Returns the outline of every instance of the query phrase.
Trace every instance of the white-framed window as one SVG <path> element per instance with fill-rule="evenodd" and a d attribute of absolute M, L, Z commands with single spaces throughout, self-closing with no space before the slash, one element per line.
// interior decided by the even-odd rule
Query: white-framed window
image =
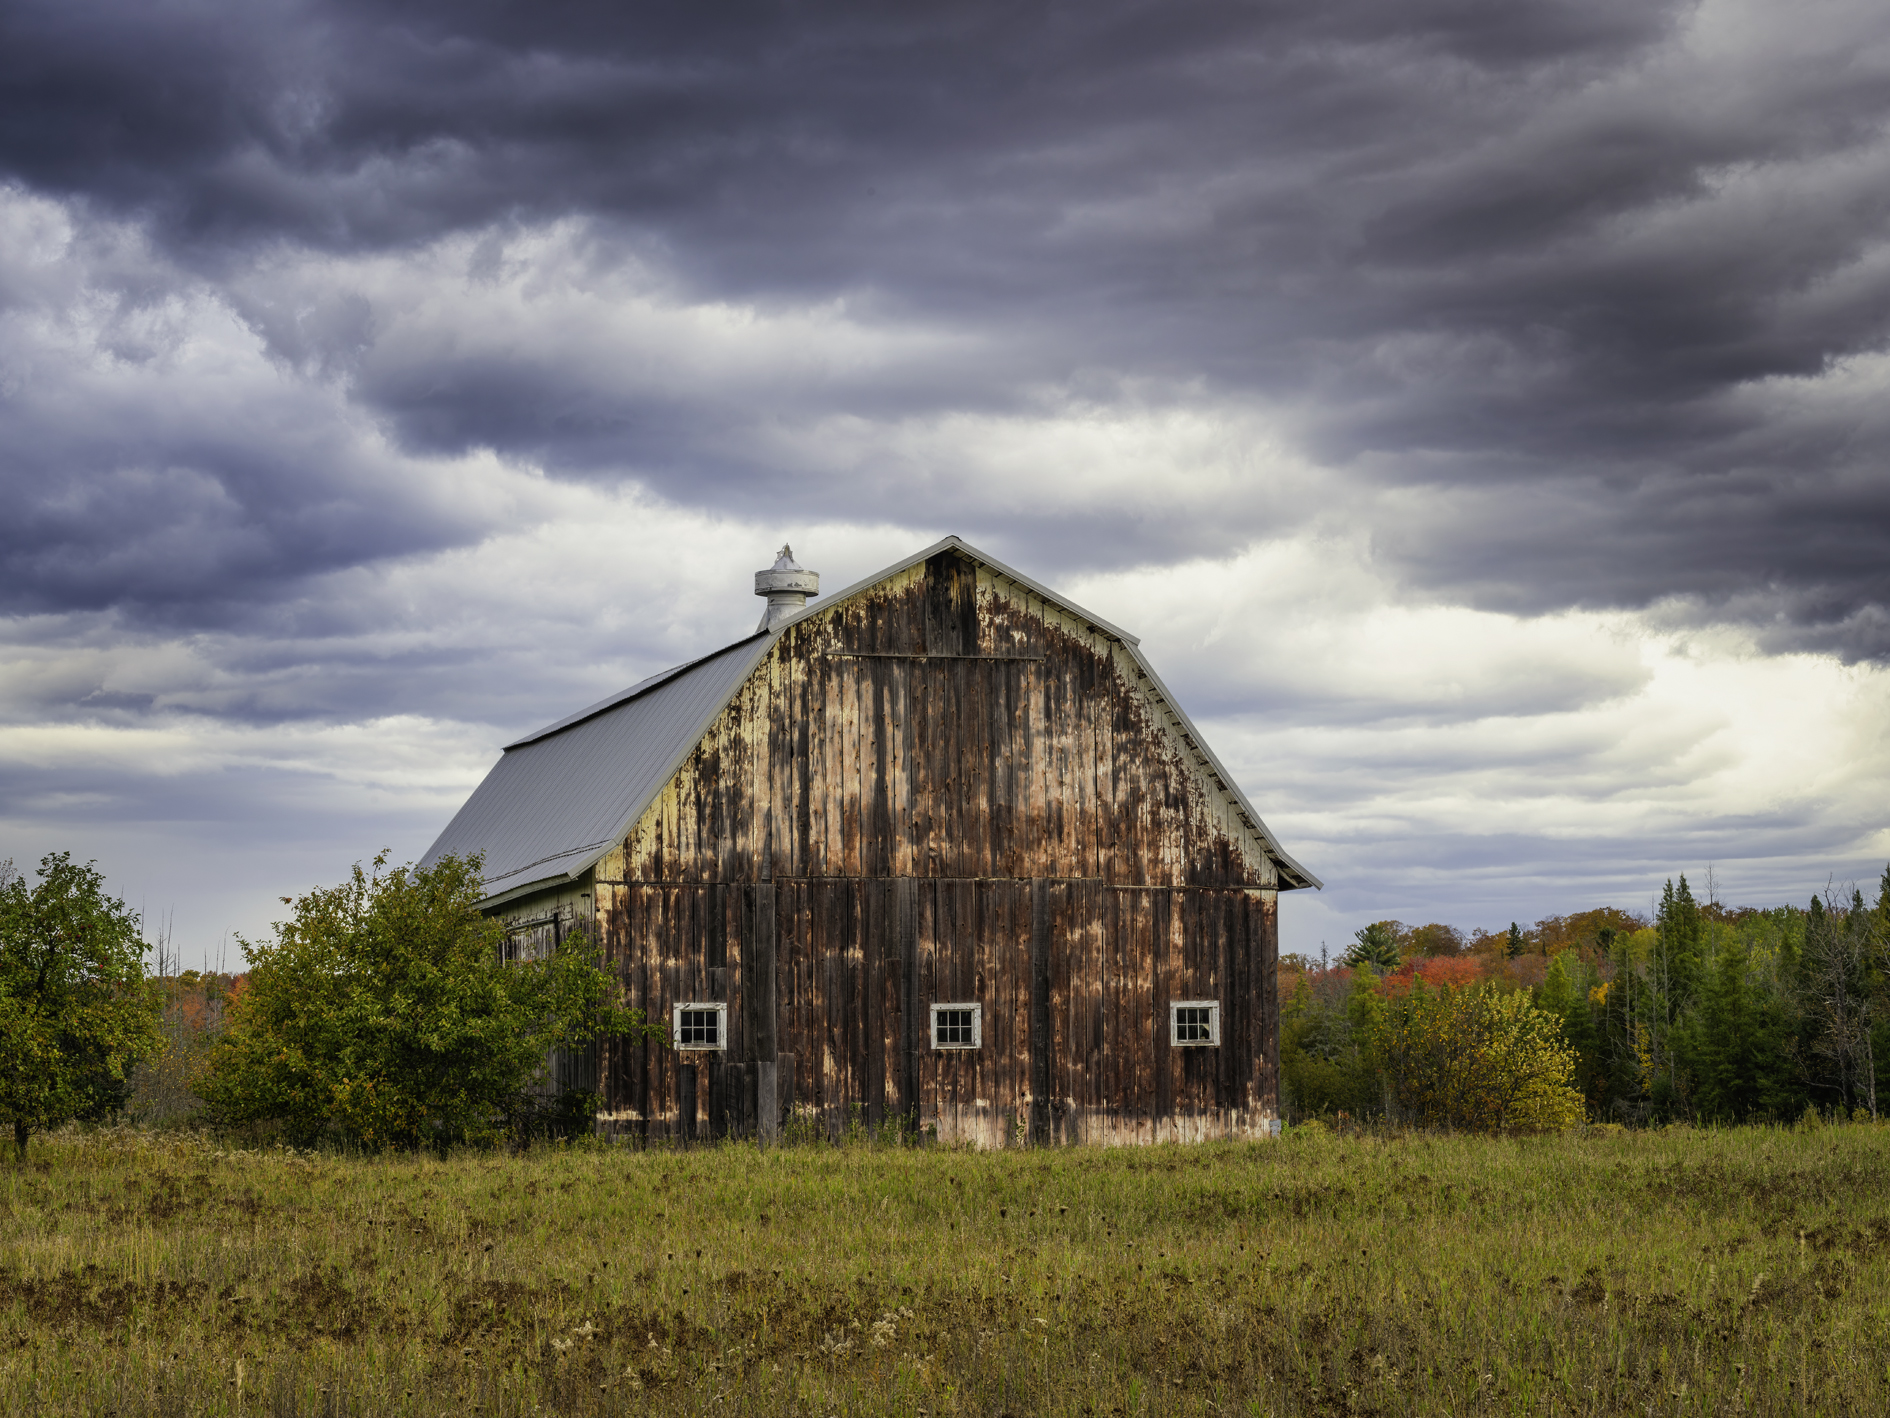
<path fill-rule="evenodd" d="M 1217 1000 L 1179 1000 L 1170 1002 L 1170 1040 L 1173 1047 L 1214 1047 L 1220 1044 L 1220 1006 Z"/>
<path fill-rule="evenodd" d="M 688 1002 L 675 1004 L 672 1011 L 672 1043 L 677 1050 L 718 1050 L 727 1047 L 726 1021 L 727 1005 L 721 1002 Z"/>
<path fill-rule="evenodd" d="M 981 1049 L 981 1005 L 974 1002 L 941 1002 L 930 1005 L 931 1044 L 933 1049 Z"/>

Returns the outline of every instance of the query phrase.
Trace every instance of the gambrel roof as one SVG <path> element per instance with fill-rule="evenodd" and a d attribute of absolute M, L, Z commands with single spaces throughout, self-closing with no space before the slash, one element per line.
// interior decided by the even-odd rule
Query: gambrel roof
<path fill-rule="evenodd" d="M 424 866 L 447 854 L 484 853 L 488 904 L 577 879 L 617 844 L 672 778 L 787 627 L 820 614 L 944 551 L 955 551 L 1120 643 L 1136 665 L 1148 694 L 1173 718 L 1203 780 L 1228 800 L 1278 864 L 1283 890 L 1322 884 L 1287 855 L 1140 651 L 1138 639 L 952 535 L 774 625 L 694 661 L 674 667 L 513 742 L 422 859 Z"/>

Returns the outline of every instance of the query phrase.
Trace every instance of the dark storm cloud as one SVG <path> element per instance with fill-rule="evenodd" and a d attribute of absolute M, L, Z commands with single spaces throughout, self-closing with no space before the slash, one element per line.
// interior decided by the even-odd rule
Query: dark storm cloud
<path fill-rule="evenodd" d="M 518 211 L 613 210 L 718 234 L 725 252 L 770 250 L 765 286 L 800 265 L 851 281 L 867 243 L 827 254 L 793 242 L 771 249 L 777 231 L 834 234 L 871 206 L 865 185 L 934 193 L 950 208 L 978 205 L 978 192 L 940 179 L 981 174 L 994 190 L 1028 198 L 1018 228 L 1056 220 L 1043 200 L 1116 191 L 1137 155 L 1200 168 L 1255 149 L 1336 151 L 1382 141 L 1384 120 L 1412 110 L 1414 95 L 1352 50 L 1455 60 L 1497 73 L 1591 66 L 1630 52 L 1668 27 L 1662 8 L 1633 4 L 1511 6 L 1451 1 L 1383 5 L 946 5 L 918 13 L 868 5 L 307 5 L 215 6 L 28 3 L 8 8 L 1 79 L 9 165 L 35 183 L 153 212 L 192 242 L 288 234 L 321 244 L 389 243 Z"/>
<path fill-rule="evenodd" d="M 254 606 L 323 571 L 451 544 L 455 518 L 406 498 L 380 479 L 349 477 L 356 452 L 319 436 L 288 448 L 245 429 L 180 436 L 132 419 L 105 429 L 45 430 L 22 418 L 7 478 L 16 493 L 0 526 L 0 610 L 15 614 L 134 606 L 141 621 L 192 628 L 253 622 Z"/>
<path fill-rule="evenodd" d="M 316 382 L 278 378 L 243 345 L 228 316 L 229 294 L 184 272 L 124 227 L 74 225 L 58 210 L 0 189 L 0 416 L 6 444 L 0 467 L 0 614 L 118 610 L 146 622 L 188 629 L 234 624 L 321 572 L 459 543 L 480 531 L 437 490 L 415 480 L 346 417 L 345 401 Z"/>
<path fill-rule="evenodd" d="M 1108 4 L 1043 6 L 76 4 L 11 5 L 0 20 L 0 162 L 23 184 L 147 226 L 167 260 L 216 284 L 288 368 L 333 383 L 420 453 L 492 447 L 576 477 L 633 475 L 680 502 L 791 497 L 768 477 L 766 425 L 833 415 L 882 420 L 930 411 L 1026 412 L 1050 389 L 1077 401 L 1120 386 L 1283 410 L 1302 446 L 1366 490 L 1427 492 L 1426 514 L 1385 518 L 1375 545 L 1419 587 L 1507 610 L 1653 603 L 1758 621 L 1777 644 L 1889 654 L 1885 427 L 1871 408 L 1792 392 L 1883 350 L 1889 304 L 1886 20 L 1868 6 L 1816 6 L 1788 25 L 1764 12 L 1641 3 Z M 428 349 L 424 362 L 387 353 L 371 302 L 344 293 L 276 307 L 239 274 L 271 250 L 407 251 L 451 233 L 529 228 L 564 216 L 591 222 L 600 265 L 634 255 L 660 265 L 682 296 L 785 306 L 845 295 L 867 318 L 957 330 L 980 355 L 765 391 L 677 391 L 596 378 L 594 351 Z M 18 469 L 68 483 L 2 549 L 31 606 L 199 595 L 188 579 L 140 580 L 139 559 L 81 575 L 58 549 L 170 525 L 200 544 L 206 587 L 452 542 L 433 503 L 369 515 L 317 457 L 181 444 L 129 488 L 122 454 L 31 425 Z M 1185 555 L 1189 523 L 1063 527 L 1043 514 L 1022 524 L 1047 567 L 1078 567 L 1136 540 Z M 836 473 L 825 492 L 872 516 L 896 510 L 958 524 L 948 482 L 926 499 L 858 473 Z M 1275 525 L 1234 508 L 1212 531 L 1234 545 Z"/>

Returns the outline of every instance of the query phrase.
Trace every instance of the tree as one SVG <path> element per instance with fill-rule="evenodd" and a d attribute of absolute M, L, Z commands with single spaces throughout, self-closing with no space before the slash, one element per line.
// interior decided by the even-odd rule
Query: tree
<path fill-rule="evenodd" d="M 1509 925 L 1505 948 L 1505 954 L 1508 959 L 1513 960 L 1520 958 L 1524 951 L 1525 945 L 1525 937 L 1517 922 L 1512 921 Z"/>
<path fill-rule="evenodd" d="M 13 1124 L 17 1156 L 23 1161 L 31 1132 L 112 1112 L 124 1101 L 128 1069 L 158 1047 L 154 1001 L 145 991 L 140 920 L 121 899 L 109 896 L 94 863 L 77 865 L 63 852 L 42 857 L 36 885 L 29 887 L 10 861 L 0 864 L 0 1118 Z"/>
<path fill-rule="evenodd" d="M 1348 967 L 1369 966 L 1381 972 L 1396 968 L 1399 962 L 1400 953 L 1396 930 L 1398 923 L 1387 921 L 1374 923 L 1355 932 L 1355 941 L 1344 956 L 1344 962 Z"/>
<path fill-rule="evenodd" d="M 1560 1021 L 1564 1038 L 1576 1058 L 1574 1083 L 1590 1108 L 1599 1111 L 1606 1104 L 1608 1076 L 1603 1031 L 1596 1019 L 1597 1009 L 1591 1001 L 1597 992 L 1605 999 L 1605 990 L 1597 987 L 1594 971 L 1569 950 L 1553 956 L 1546 973 L 1544 983 L 1533 992 L 1536 1005 Z"/>
<path fill-rule="evenodd" d="M 1706 967 L 1705 922 L 1684 874 L 1680 874 L 1677 889 L 1671 879 L 1666 882 L 1656 922 L 1658 948 L 1654 964 L 1667 1022 L 1671 1024 L 1694 998 L 1702 982 Z"/>
<path fill-rule="evenodd" d="M 1453 957 L 1463 953 L 1465 942 L 1462 932 L 1456 928 L 1442 923 L 1431 923 L 1423 926 L 1415 927 L 1408 932 L 1407 953 L 1412 956 L 1431 958 Z"/>
<path fill-rule="evenodd" d="M 232 1002 L 200 1092 L 221 1122 L 278 1122 L 293 1141 L 331 1137 L 372 1149 L 494 1140 L 517 1116 L 553 1052 L 605 1036 L 656 1036 L 639 1011 L 621 1008 L 592 941 L 575 932 L 551 958 L 506 965 L 501 958 L 502 928 L 480 912 L 480 860 L 447 856 L 428 869 L 408 866 L 387 870 L 384 852 L 367 873 L 358 863 L 345 883 L 294 899 L 292 920 L 278 923 L 274 941 L 242 944 L 249 967 L 246 986 Z"/>
<path fill-rule="evenodd" d="M 1432 991 L 1419 982 L 1407 997 L 1389 1003 L 1380 1029 L 1380 1052 L 1391 1098 L 1400 1114 L 1421 1125 L 1480 1132 L 1554 1130 L 1582 1121 L 1582 1097 L 1573 1085 L 1577 1059 L 1562 1036 L 1560 1020 L 1534 1005 L 1525 992 L 1502 994 L 1486 986 Z"/>
<path fill-rule="evenodd" d="M 1794 1022 L 1788 989 L 1781 988 L 1774 972 L 1759 968 L 1749 941 L 1736 931 L 1725 930 L 1694 1007 L 1675 1034 L 1675 1058 L 1688 1075 L 1696 1109 L 1702 1118 L 1723 1123 L 1797 1117 L 1807 1100 L 1793 1081 L 1792 1035 Z"/>
<path fill-rule="evenodd" d="M 1813 897 L 1799 967 L 1811 1050 L 1834 1066 L 1842 1107 L 1865 1107 L 1873 1117 L 1878 1115 L 1874 1037 L 1882 972 L 1882 948 L 1875 929 L 1877 914 L 1866 909 L 1860 893 L 1855 890 L 1848 908 Z"/>
<path fill-rule="evenodd" d="M 1655 942 L 1642 1001 L 1645 1007 L 1642 1039 L 1649 1062 L 1649 1097 L 1652 1111 L 1660 1117 L 1686 1113 L 1692 1107 L 1686 1076 L 1676 1057 L 1677 1029 L 1698 996 L 1707 971 L 1707 925 L 1685 876 L 1680 874 L 1677 887 L 1672 879 L 1666 880 L 1655 924 Z"/>
<path fill-rule="evenodd" d="M 1646 924 L 1631 913 L 1610 907 L 1601 907 L 1565 916 L 1553 915 L 1538 920 L 1527 934 L 1540 954 L 1548 958 L 1570 949 L 1586 951 L 1596 947 L 1604 958 L 1617 935 L 1631 932 Z"/>
<path fill-rule="evenodd" d="M 1290 1102 L 1298 1116 L 1343 1112 L 1358 1116 L 1376 1113 L 1382 1107 L 1382 1090 L 1374 1051 L 1382 1013 L 1382 1002 L 1377 993 L 1378 978 L 1369 967 L 1360 966 L 1350 976 L 1322 974 L 1318 991 L 1303 975 L 1282 1012 L 1281 1050 L 1282 1070 Z"/>

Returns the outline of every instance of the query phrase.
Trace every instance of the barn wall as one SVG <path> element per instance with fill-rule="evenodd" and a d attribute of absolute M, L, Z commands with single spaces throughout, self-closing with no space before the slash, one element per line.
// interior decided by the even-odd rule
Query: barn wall
<path fill-rule="evenodd" d="M 1276 872 L 1229 798 L 1204 780 L 1182 728 L 1140 682 L 1134 660 L 1112 638 L 950 552 L 788 629 L 655 803 L 595 872 L 599 919 L 630 993 L 656 1016 L 678 1001 L 720 999 L 731 1006 L 726 1065 L 652 1046 L 616 1047 L 604 1063 L 610 1125 L 658 1135 L 705 1131 L 725 1069 L 791 1055 L 794 1103 L 831 1130 L 907 1117 L 947 1138 L 995 1146 L 1026 1139 L 1105 1143 L 1260 1133 L 1276 1110 Z M 929 1002 L 962 998 L 983 1004 L 983 1049 L 951 1053 L 928 1048 Z M 1166 1017 L 1169 998 L 1220 998 L 1222 1047 L 1171 1051 Z"/>
<path fill-rule="evenodd" d="M 663 1018 L 673 1003 L 715 999 L 730 1005 L 726 1061 L 744 1063 L 793 1056 L 793 1103 L 831 1134 L 904 1116 L 943 1139 L 997 1146 L 1028 1140 L 1107 1144 L 1260 1134 L 1277 1111 L 1276 897 L 1269 891 L 1113 888 L 1097 882 L 1033 883 L 1015 880 L 806 878 L 771 882 L 697 885 L 643 884 L 609 891 L 609 938 L 640 943 L 617 956 L 629 995 Z M 649 1043 L 615 1043 L 606 1060 L 606 1121 L 651 1136 L 683 1132 L 683 1069 L 707 1070 L 711 1060 Z M 1171 1049 L 1166 1003 L 1193 997 L 1222 1001 L 1222 1042 L 1219 1048 Z M 937 1052 L 929 1047 L 929 1004 L 973 1000 L 983 1005 L 983 1048 Z M 698 1075 L 694 1136 L 709 1132 L 710 1080 Z M 1033 956 L 1033 895 L 1043 897 L 1042 963 Z M 1042 976 L 1043 1032 L 1033 1027 L 1033 972 Z M 1033 1043 L 1041 1036 L 1042 1090 L 1033 1085 Z"/>
<path fill-rule="evenodd" d="M 529 930 L 556 919 L 560 936 L 576 928 L 593 929 L 596 921 L 593 900 L 595 890 L 587 873 L 583 878 L 566 883 L 559 887 L 508 901 L 489 913 L 510 933 Z"/>

